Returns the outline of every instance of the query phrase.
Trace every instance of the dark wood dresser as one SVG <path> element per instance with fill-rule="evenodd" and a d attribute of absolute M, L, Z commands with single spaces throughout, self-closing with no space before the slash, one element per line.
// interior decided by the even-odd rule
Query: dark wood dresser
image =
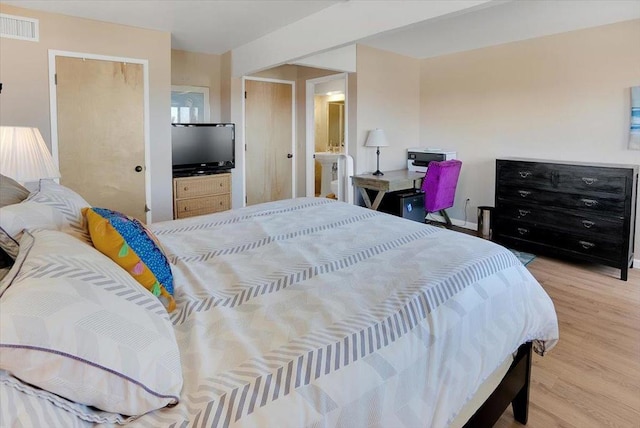
<path fill-rule="evenodd" d="M 513 158 L 496 160 L 496 177 L 495 208 L 493 221 L 493 239 L 508 247 L 537 254 L 565 257 L 608 265 L 621 269 L 621 280 L 627 280 L 628 269 L 633 266 L 638 170 L 638 165 L 567 162 L 557 162 L 545 160 Z"/>

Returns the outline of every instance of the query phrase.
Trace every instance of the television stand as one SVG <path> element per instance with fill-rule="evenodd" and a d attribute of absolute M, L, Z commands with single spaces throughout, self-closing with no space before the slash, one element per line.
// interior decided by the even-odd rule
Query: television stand
<path fill-rule="evenodd" d="M 230 171 L 226 169 L 218 169 L 196 168 L 190 168 L 188 169 L 174 169 L 172 174 L 174 178 L 184 177 L 201 176 L 213 175 L 226 174 L 230 173 Z"/>
<path fill-rule="evenodd" d="M 193 169 L 188 175 L 182 176 L 174 170 L 173 190 L 174 219 L 178 219 L 224 211 L 231 208 L 231 174 L 228 172 L 207 170 L 200 174 L 194 174 Z"/>

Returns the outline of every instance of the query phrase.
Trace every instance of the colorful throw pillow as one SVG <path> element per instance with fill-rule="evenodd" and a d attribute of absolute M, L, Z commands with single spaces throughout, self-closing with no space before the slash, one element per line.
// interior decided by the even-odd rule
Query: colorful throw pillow
<path fill-rule="evenodd" d="M 138 220 L 130 218 L 123 214 L 112 210 L 101 208 L 86 208 L 81 210 L 87 221 L 91 238 L 95 248 L 105 254 L 128 272 L 142 285 L 161 300 L 169 313 L 175 308 L 175 301 L 173 297 L 173 278 L 169 263 L 154 235 L 143 226 Z"/>

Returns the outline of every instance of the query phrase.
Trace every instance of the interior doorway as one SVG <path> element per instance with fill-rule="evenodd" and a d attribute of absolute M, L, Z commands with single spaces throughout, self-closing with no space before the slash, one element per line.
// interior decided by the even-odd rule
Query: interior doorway
<path fill-rule="evenodd" d="M 346 177 L 339 177 L 347 172 L 341 163 L 348 153 L 348 94 L 347 73 L 340 73 L 307 81 L 306 90 L 307 98 L 306 103 L 307 123 L 306 148 L 307 153 L 306 166 L 306 196 L 330 197 L 335 198 L 344 197 L 343 192 L 338 190 L 340 179 L 344 181 Z"/>
<path fill-rule="evenodd" d="M 295 163 L 295 126 L 294 105 L 295 99 L 294 82 L 271 79 L 253 78 L 244 78 L 245 98 L 244 103 L 245 179 L 246 186 L 244 202 L 248 205 L 291 198 L 295 193 L 294 167 Z"/>
<path fill-rule="evenodd" d="M 50 51 L 50 91 L 51 99 L 52 149 L 53 157 L 61 172 L 60 183 L 80 193 L 91 205 L 112 209 L 147 222 L 151 221 L 150 205 L 148 147 L 148 80 L 147 61 L 56 51 Z"/>

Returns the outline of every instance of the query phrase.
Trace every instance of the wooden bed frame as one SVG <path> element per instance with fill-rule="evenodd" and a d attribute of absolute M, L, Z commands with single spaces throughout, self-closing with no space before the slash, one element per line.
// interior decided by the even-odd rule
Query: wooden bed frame
<path fill-rule="evenodd" d="M 498 386 L 464 426 L 465 428 L 480 427 L 490 427 L 494 425 L 504 412 L 510 403 L 512 406 L 515 420 L 523 424 L 527 424 L 529 397 L 531 368 L 532 358 L 532 342 L 527 342 L 519 347 L 515 358 L 504 377 Z"/>

